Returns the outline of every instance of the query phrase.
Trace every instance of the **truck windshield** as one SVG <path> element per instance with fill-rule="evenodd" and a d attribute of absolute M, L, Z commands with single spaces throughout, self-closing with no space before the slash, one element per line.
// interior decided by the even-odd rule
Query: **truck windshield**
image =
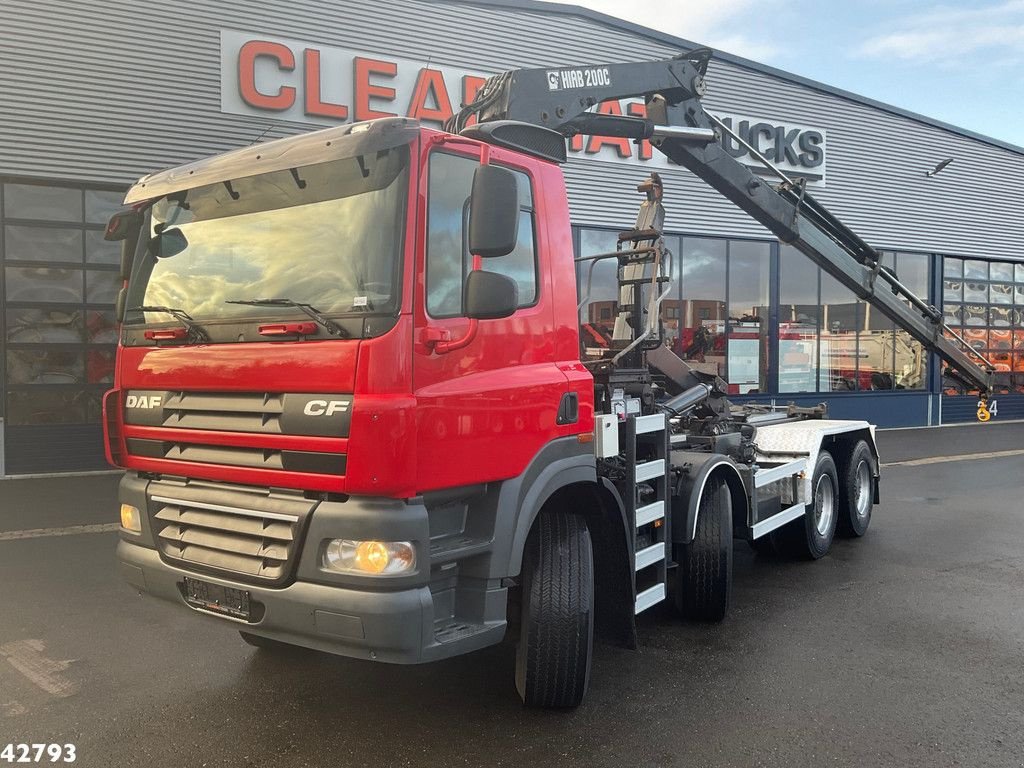
<path fill-rule="evenodd" d="M 404 146 L 360 156 L 212 184 L 161 198 L 152 205 L 148 247 L 134 266 L 127 307 L 166 306 L 178 308 L 202 323 L 295 315 L 302 313 L 290 307 L 227 303 L 257 297 L 282 297 L 314 306 L 325 315 L 352 313 L 392 313 L 397 310 L 399 268 L 410 151 Z M 167 321 L 160 313 L 128 311 L 126 323 Z"/>

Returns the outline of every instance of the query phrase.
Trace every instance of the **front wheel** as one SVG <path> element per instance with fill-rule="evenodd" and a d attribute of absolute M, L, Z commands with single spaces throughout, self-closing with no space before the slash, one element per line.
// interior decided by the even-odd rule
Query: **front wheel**
<path fill-rule="evenodd" d="M 541 513 L 530 533 L 524 554 L 520 637 L 516 658 L 516 685 L 524 704 L 529 707 L 566 708 L 579 706 L 588 688 L 593 644 L 594 608 L 594 572 L 591 540 L 585 520 L 578 515 L 560 511 Z"/>
<path fill-rule="evenodd" d="M 784 526 L 771 534 L 777 550 L 788 555 L 810 559 L 819 559 L 828 553 L 834 538 L 839 515 L 839 486 L 835 462 L 828 451 L 822 450 L 818 456 L 811 484 L 812 498 L 802 517 Z"/>

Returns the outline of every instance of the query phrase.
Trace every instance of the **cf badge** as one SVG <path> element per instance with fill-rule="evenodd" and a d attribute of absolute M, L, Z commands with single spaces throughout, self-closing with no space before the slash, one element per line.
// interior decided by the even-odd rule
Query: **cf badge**
<path fill-rule="evenodd" d="M 306 404 L 302 412 L 308 416 L 330 416 L 336 413 L 346 413 L 350 404 L 350 400 L 310 400 Z"/>

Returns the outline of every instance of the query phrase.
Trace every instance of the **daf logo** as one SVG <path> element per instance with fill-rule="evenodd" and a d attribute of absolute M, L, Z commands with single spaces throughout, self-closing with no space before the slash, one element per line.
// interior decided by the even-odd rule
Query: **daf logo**
<path fill-rule="evenodd" d="M 162 404 L 162 396 L 158 395 L 147 396 L 145 395 L 128 395 L 126 399 L 126 408 L 138 408 L 147 409 L 160 408 Z"/>
<path fill-rule="evenodd" d="M 348 409 L 351 402 L 347 400 L 310 400 L 306 404 L 302 412 L 308 416 L 329 416 L 339 412 L 344 414 Z"/>

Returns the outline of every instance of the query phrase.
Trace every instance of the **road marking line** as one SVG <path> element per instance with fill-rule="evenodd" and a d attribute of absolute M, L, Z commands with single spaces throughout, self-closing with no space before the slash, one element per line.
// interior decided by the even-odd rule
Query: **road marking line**
<path fill-rule="evenodd" d="M 120 526 L 116 523 L 106 523 L 100 524 L 80 525 L 52 528 L 29 529 L 17 531 L 0 532 L 0 541 L 46 537 L 110 532 L 118 530 Z"/>
<path fill-rule="evenodd" d="M 1013 450 L 945 456 L 939 456 L 910 460 L 881 463 L 881 467 L 907 466 L 918 466 L 938 463 L 953 462 L 984 459 L 991 458 L 1003 458 L 1015 456 L 1024 455 L 1024 449 L 1015 449 Z"/>
<path fill-rule="evenodd" d="M 11 642 L 0 646 L 0 656 L 5 657 L 10 664 L 27 679 L 42 690 L 56 697 L 64 698 L 73 695 L 77 689 L 77 684 L 61 675 L 70 665 L 73 660 L 65 660 L 61 661 L 48 658 L 42 653 L 46 646 L 41 640 L 31 639 Z"/>

